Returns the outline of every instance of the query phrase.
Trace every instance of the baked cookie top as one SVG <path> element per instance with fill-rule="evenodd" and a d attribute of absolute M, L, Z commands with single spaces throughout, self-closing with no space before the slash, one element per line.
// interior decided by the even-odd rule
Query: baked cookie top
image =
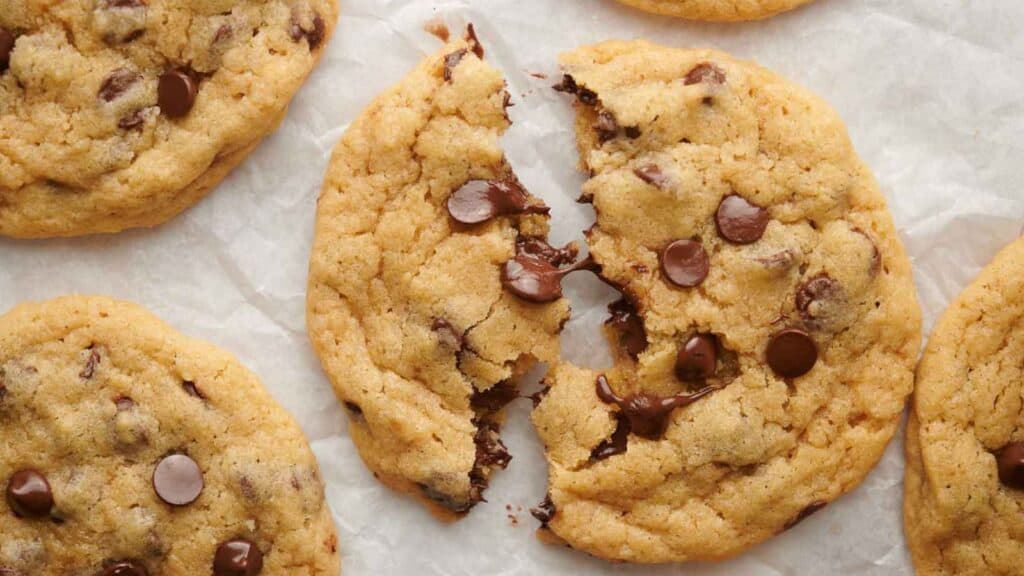
<path fill-rule="evenodd" d="M 192 204 L 221 180 L 284 116 L 288 103 L 314 65 L 334 27 L 338 10 L 336 0 L 84 0 L 69 2 L 32 1 L 4 2 L 0 14 L 0 235 L 20 237 L 70 236 L 160 224 Z"/>
<path fill-rule="evenodd" d="M 498 143 L 510 123 L 505 111 L 509 99 L 501 74 L 483 61 L 479 43 L 472 36 L 447 45 L 369 105 L 352 124 L 335 149 L 319 200 L 308 292 L 308 333 L 338 394 L 350 412 L 350 431 L 361 455 L 376 476 L 394 488 L 426 497 L 436 512 L 464 513 L 480 500 L 490 474 L 511 459 L 497 435 L 503 406 L 517 395 L 514 380 L 536 360 L 552 362 L 558 358 L 558 334 L 570 311 L 557 285 L 575 251 L 547 246 L 548 209 L 520 186 Z"/>
<path fill-rule="evenodd" d="M 808 3 L 813 0 L 617 0 L 620 2 L 649 12 L 694 20 L 721 21 L 738 21 L 763 19 Z"/>
<path fill-rule="evenodd" d="M 183 336 L 136 306 L 104 298 L 78 296 L 19 306 L 0 319 L 0 475 L 0 485 L 5 491 L 0 510 L 0 573 L 4 576 L 158 576 L 286 574 L 336 576 L 339 568 L 335 528 L 325 501 L 317 463 L 298 425 L 268 395 L 255 376 L 224 351 Z"/>
<path fill-rule="evenodd" d="M 821 100 L 766 70 L 716 51 L 671 49 L 636 40 L 584 47 L 562 57 L 566 77 L 558 88 L 576 95 L 578 141 L 584 170 L 592 175 L 582 193 L 598 214 L 587 240 L 602 277 L 624 293 L 606 325 L 617 356 L 615 367 L 601 374 L 563 364 L 554 370 L 533 416 L 550 460 L 550 498 L 536 513 L 549 529 L 572 546 L 603 558 L 644 562 L 721 559 L 779 533 L 856 486 L 875 465 L 894 432 L 913 384 L 912 371 L 920 340 L 920 315 L 907 258 L 873 176 L 857 157 L 839 117 Z"/>
<path fill-rule="evenodd" d="M 905 495 L 905 531 L 918 575 L 970 575 L 1003 576 L 1022 574 L 1021 560 L 1024 550 L 1024 342 L 1024 238 L 1007 247 L 951 305 L 933 331 L 918 369 L 913 409 L 907 429 Z"/>

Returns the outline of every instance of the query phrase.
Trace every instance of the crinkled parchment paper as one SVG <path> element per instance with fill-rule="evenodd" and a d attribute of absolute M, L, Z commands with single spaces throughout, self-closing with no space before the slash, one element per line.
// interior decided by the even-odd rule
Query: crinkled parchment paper
<path fill-rule="evenodd" d="M 440 525 L 420 505 L 382 488 L 363 467 L 345 430 L 345 419 L 304 333 L 304 293 L 316 198 L 331 149 L 348 124 L 377 93 L 396 82 L 439 43 L 422 26 L 437 16 L 455 31 L 473 21 L 491 60 L 506 71 L 514 99 L 513 126 L 505 140 L 509 157 L 524 183 L 553 207 L 554 241 L 577 239 L 592 220 L 590 209 L 574 202 L 580 188 L 569 103 L 548 88 L 557 77 L 556 54 L 581 44 L 613 38 L 643 37 L 674 46 L 712 46 L 755 60 L 822 95 L 845 117 L 858 151 L 877 174 L 914 263 L 927 327 L 995 252 L 1020 234 L 1024 218 L 1024 79 L 1024 2 L 973 0 L 819 0 L 806 8 L 758 24 L 708 25 L 645 15 L 607 0 L 343 0 L 343 17 L 323 62 L 295 101 L 286 122 L 223 185 L 197 207 L 159 229 L 98 238 L 34 242 L 0 241 L 0 308 L 72 292 L 103 293 L 139 302 L 187 334 L 214 342 L 238 355 L 304 426 L 320 459 L 341 535 L 346 575 L 675 574 L 710 575 L 912 574 L 901 531 L 902 444 L 898 440 L 863 486 L 794 529 L 724 564 L 651 568 L 607 564 L 572 551 L 538 543 L 529 511 L 545 494 L 545 469 L 540 447 L 528 424 L 529 401 L 514 402 L 505 436 L 515 459 L 508 470 L 498 475 L 484 503 L 458 524 Z M 607 364 L 597 327 L 613 294 L 585 274 L 567 281 L 576 314 L 564 337 L 567 358 L 596 368 Z"/>

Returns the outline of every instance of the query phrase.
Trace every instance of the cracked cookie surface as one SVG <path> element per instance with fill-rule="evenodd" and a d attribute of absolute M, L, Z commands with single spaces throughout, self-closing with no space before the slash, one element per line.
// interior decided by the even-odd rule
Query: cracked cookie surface
<path fill-rule="evenodd" d="M 315 64 L 337 20 L 337 0 L 80 0 L 69 2 L 31 1 L 0 1 L 0 234 L 16 237 L 72 236 L 158 225 L 199 200 L 228 174 L 283 118 L 289 102 Z"/>
<path fill-rule="evenodd" d="M 918 369 L 913 409 L 907 428 L 904 516 L 906 534 L 917 574 L 924 576 L 954 575 L 1005 576 L 1024 574 L 1021 562 L 1024 550 L 1024 348 L 1024 240 L 1018 240 L 1004 250 L 950 306 L 933 331 Z"/>
<path fill-rule="evenodd" d="M 590 174 L 582 198 L 594 205 L 598 221 L 586 236 L 602 278 L 623 293 L 606 326 L 616 365 L 602 374 L 562 363 L 551 372 L 533 416 L 550 464 L 550 497 L 535 513 L 548 530 L 575 548 L 604 558 L 645 563 L 724 559 L 777 534 L 854 488 L 874 466 L 894 433 L 912 386 L 912 371 L 920 340 L 920 317 L 908 260 L 874 179 L 856 155 L 838 116 L 818 98 L 756 65 L 713 51 L 668 49 L 639 40 L 584 47 L 562 57 L 566 77 L 558 89 L 576 96 L 578 142 L 584 170 Z"/>
<path fill-rule="evenodd" d="M 763 19 L 799 7 L 813 0 L 617 0 L 622 3 L 648 12 L 695 20 L 722 21 L 738 21 Z"/>
<path fill-rule="evenodd" d="M 554 249 L 543 242 L 548 230 L 547 208 L 519 185 L 497 142 L 509 125 L 505 110 L 509 98 L 501 74 L 481 60 L 481 49 L 470 34 L 468 40 L 451 43 L 370 104 L 353 123 L 335 149 L 320 197 L 310 272 L 307 319 L 311 338 L 327 373 L 350 415 L 350 433 L 364 461 L 379 479 L 394 488 L 417 495 L 443 516 L 465 513 L 480 500 L 490 475 L 510 460 L 497 435 L 504 405 L 516 396 L 515 381 L 536 360 L 551 362 L 558 357 L 558 334 L 570 311 L 557 289 L 558 266 L 576 255 L 572 249 Z"/>
<path fill-rule="evenodd" d="M 6 493 L 0 508 L 0 574 L 7 576 L 95 575 L 110 576 L 164 576 L 285 574 L 335 576 L 339 569 L 336 531 L 325 500 L 318 465 L 300 428 L 236 359 L 213 346 L 186 338 L 136 306 L 104 298 L 75 296 L 42 303 L 21 305 L 0 318 L 0 482 Z"/>

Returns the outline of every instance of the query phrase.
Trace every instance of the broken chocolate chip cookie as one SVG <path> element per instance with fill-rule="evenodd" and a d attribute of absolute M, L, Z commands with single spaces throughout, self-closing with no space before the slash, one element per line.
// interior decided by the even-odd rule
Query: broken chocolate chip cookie
<path fill-rule="evenodd" d="M 913 367 L 920 340 L 920 316 L 908 261 L 873 176 L 857 157 L 838 116 L 819 99 L 762 68 L 715 51 L 670 49 L 635 40 L 584 47 L 563 57 L 565 76 L 557 89 L 575 97 L 579 151 L 588 175 L 581 198 L 594 205 L 598 222 L 586 233 L 595 271 L 622 294 L 605 326 L 617 362 L 604 373 L 559 363 L 546 378 L 548 388 L 532 415 L 550 462 L 550 490 L 540 516 L 546 532 L 585 552 L 608 559 L 654 563 L 727 558 L 787 529 L 855 487 L 875 465 L 895 431 L 913 382 Z"/>

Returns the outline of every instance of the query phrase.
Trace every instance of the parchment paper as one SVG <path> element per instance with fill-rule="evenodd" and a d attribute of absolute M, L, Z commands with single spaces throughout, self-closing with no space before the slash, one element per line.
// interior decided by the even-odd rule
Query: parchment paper
<path fill-rule="evenodd" d="M 345 575 L 371 575 L 652 574 L 733 575 L 912 574 L 901 531 L 902 442 L 897 440 L 869 479 L 857 490 L 790 531 L 728 563 L 651 568 L 608 564 L 573 551 L 539 544 L 528 512 L 545 494 L 545 468 L 539 444 L 528 423 L 529 401 L 515 402 L 504 437 L 515 458 L 487 493 L 489 501 L 456 525 L 440 525 L 415 502 L 386 490 L 364 469 L 345 430 L 345 420 L 304 332 L 304 295 L 316 197 L 331 149 L 348 124 L 378 92 L 395 83 L 439 42 L 422 29 L 431 18 L 443 18 L 454 32 L 473 21 L 491 59 L 506 71 L 514 97 L 513 126 L 505 141 L 511 162 L 529 188 L 553 206 L 554 241 L 577 239 L 593 219 L 589 208 L 575 204 L 580 185 L 569 104 L 548 88 L 557 79 L 556 54 L 581 44 L 613 38 L 643 37 L 674 46 L 713 46 L 759 62 L 822 95 L 845 117 L 858 151 L 877 174 L 914 263 L 927 327 L 998 249 L 1018 236 L 1024 223 L 1024 45 L 1024 2 L 981 0 L 821 0 L 803 9 L 760 23 L 711 26 L 646 15 L 605 0 L 342 0 L 343 17 L 322 64 L 296 99 L 285 123 L 215 193 L 189 212 L 156 230 L 77 240 L 30 242 L 0 241 L 0 311 L 23 301 L 77 292 L 107 294 L 139 302 L 187 334 L 208 340 L 237 354 L 305 428 L 323 467 L 328 497 L 340 527 Z M 576 313 L 563 338 L 568 359 L 594 368 L 608 365 L 597 327 L 613 294 L 586 275 L 575 275 L 567 283 Z"/>

